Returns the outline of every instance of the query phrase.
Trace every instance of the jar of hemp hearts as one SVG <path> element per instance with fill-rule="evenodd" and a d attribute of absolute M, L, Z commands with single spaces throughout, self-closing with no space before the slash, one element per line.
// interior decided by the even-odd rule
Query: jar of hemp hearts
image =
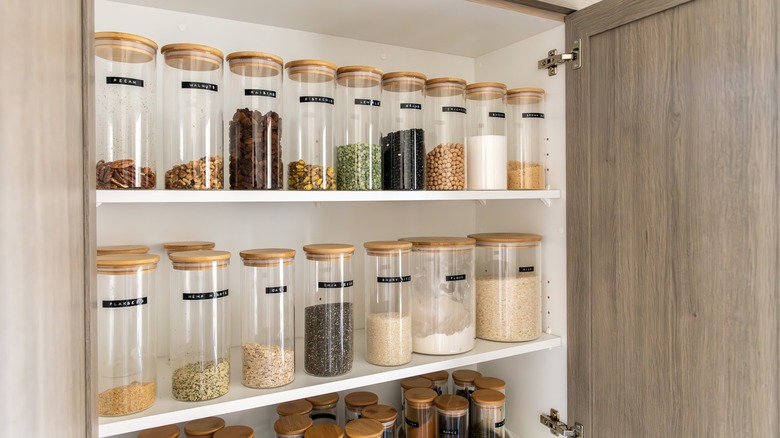
<path fill-rule="evenodd" d="M 509 190 L 540 190 L 545 188 L 545 170 L 543 162 L 543 146 L 546 137 L 544 103 L 545 90 L 538 88 L 518 88 L 507 91 L 508 141 L 508 152 L 507 185 Z"/>
<path fill-rule="evenodd" d="M 425 107 L 426 155 L 425 159 L 426 179 L 425 184 L 426 190 L 464 190 L 466 185 L 465 136 L 466 120 L 465 93 L 466 81 L 460 78 L 446 78 L 427 79 L 425 89 Z"/>
<path fill-rule="evenodd" d="M 97 32 L 95 36 L 95 90 L 96 168 L 96 189 L 152 189 L 156 188 L 155 140 L 154 131 L 156 111 L 156 61 L 157 45 L 154 41 L 141 36 L 117 32 Z"/>
<path fill-rule="evenodd" d="M 216 398 L 228 392 L 230 380 L 229 336 L 229 302 L 228 271 L 230 251 L 202 250 L 172 253 L 168 256 L 172 260 L 171 319 L 170 363 L 172 371 L 172 394 L 175 400 L 190 401 L 201 401 Z"/>

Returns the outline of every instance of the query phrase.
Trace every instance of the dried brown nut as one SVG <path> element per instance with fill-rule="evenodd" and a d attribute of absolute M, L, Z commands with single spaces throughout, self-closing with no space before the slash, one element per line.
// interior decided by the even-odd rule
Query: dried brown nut
<path fill-rule="evenodd" d="M 131 159 L 122 159 L 107 162 L 103 160 L 98 161 L 96 165 L 96 189 L 154 189 L 156 185 L 156 175 L 151 167 L 145 166 L 138 169 L 135 165 L 135 161 Z"/>

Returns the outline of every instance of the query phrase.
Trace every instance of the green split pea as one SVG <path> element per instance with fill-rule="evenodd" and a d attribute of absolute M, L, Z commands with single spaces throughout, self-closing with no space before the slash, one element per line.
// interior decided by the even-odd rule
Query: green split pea
<path fill-rule="evenodd" d="M 381 155 L 381 145 L 360 143 L 336 147 L 336 177 L 338 190 L 382 190 L 382 185 L 381 174 L 382 170 Z"/>

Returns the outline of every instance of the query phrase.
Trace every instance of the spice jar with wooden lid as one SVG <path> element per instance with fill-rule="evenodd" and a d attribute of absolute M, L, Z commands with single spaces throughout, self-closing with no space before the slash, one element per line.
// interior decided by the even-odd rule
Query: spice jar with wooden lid
<path fill-rule="evenodd" d="M 507 131 L 508 147 L 507 184 L 508 190 L 540 190 L 545 188 L 545 168 L 543 156 L 543 146 L 546 140 L 544 99 L 546 90 L 538 88 L 516 88 L 507 91 Z"/>
<path fill-rule="evenodd" d="M 436 418 L 436 427 L 438 435 L 446 437 L 469 438 L 468 416 L 469 410 L 469 402 L 466 398 L 456 395 L 440 395 L 434 401 L 437 413 Z"/>
<path fill-rule="evenodd" d="M 427 79 L 425 86 L 425 109 L 426 155 L 425 159 L 426 177 L 425 184 L 426 190 L 464 190 L 466 186 L 465 134 L 466 122 L 465 94 L 466 81 L 459 78 L 446 77 L 442 78 Z"/>
<path fill-rule="evenodd" d="M 505 395 L 497 391 L 486 389 L 480 389 L 473 392 L 471 400 L 470 423 L 471 436 L 477 438 L 503 438 L 505 435 L 505 403 L 506 399 Z"/>
<path fill-rule="evenodd" d="M 146 254 L 149 250 L 149 246 L 139 245 L 106 245 L 102 246 L 98 246 L 96 249 L 98 256 L 104 255 L 125 254 Z"/>
<path fill-rule="evenodd" d="M 153 428 L 143 430 L 138 433 L 137 438 L 179 438 L 180 432 L 178 425 L 166 425 Z"/>
<path fill-rule="evenodd" d="M 184 433 L 187 438 L 212 438 L 217 431 L 225 427 L 225 422 L 222 418 L 216 417 L 206 417 L 185 423 L 184 428 Z"/>
<path fill-rule="evenodd" d="M 425 378 L 431 380 L 432 384 L 431 390 L 432 389 L 437 392 L 438 395 L 444 395 L 450 393 L 449 386 L 449 373 L 445 370 L 442 370 L 434 372 L 420 375 L 420 377 Z"/>
<path fill-rule="evenodd" d="M 505 103 L 506 85 L 494 82 L 482 82 L 467 85 L 466 90 L 467 118 L 466 157 L 467 163 L 467 186 L 469 190 L 507 190 L 506 170 L 507 166 L 507 144 Z"/>
<path fill-rule="evenodd" d="M 339 426 L 335 424 L 316 424 L 311 427 L 307 429 L 304 435 L 305 438 L 344 438 L 344 430 Z"/>
<path fill-rule="evenodd" d="M 382 76 L 383 100 L 382 142 L 383 190 L 423 190 L 425 182 L 425 170 L 424 101 L 424 88 L 427 77 L 423 73 L 413 72 L 390 72 Z"/>
<path fill-rule="evenodd" d="M 344 399 L 345 405 L 345 423 L 361 418 L 361 413 L 365 407 L 377 404 L 379 400 L 377 395 L 371 392 L 365 391 L 358 391 L 347 394 Z"/>
<path fill-rule="evenodd" d="M 474 380 L 475 390 L 484 389 L 489 389 L 497 391 L 505 395 L 506 387 L 506 382 L 501 379 L 493 377 L 486 377 L 482 376 L 484 377 L 479 377 Z"/>
<path fill-rule="evenodd" d="M 312 409 L 309 415 L 315 425 L 326 424 L 337 424 L 337 406 L 339 399 L 339 393 L 328 393 L 312 397 L 306 398 L 306 400 L 312 404 Z"/>
<path fill-rule="evenodd" d="M 379 438 L 383 435 L 384 429 L 381 423 L 376 420 L 362 418 L 353 420 L 347 423 L 345 427 L 346 436 L 350 438 Z"/>
<path fill-rule="evenodd" d="M 303 400 L 296 400 L 283 403 L 279 404 L 276 409 L 277 414 L 279 418 L 299 414 L 308 416 L 313 408 L 312 403 L 305 399 Z"/>
<path fill-rule="evenodd" d="M 291 414 L 293 415 L 283 416 L 276 420 L 274 424 L 274 428 L 277 438 L 302 438 L 307 430 L 313 425 L 313 422 L 309 416 L 300 414 Z"/>
<path fill-rule="evenodd" d="M 213 438 L 254 438 L 254 430 L 250 427 L 242 425 L 233 425 L 221 429 L 215 433 Z"/>
<path fill-rule="evenodd" d="M 396 422 L 398 414 L 394 407 L 386 405 L 377 404 L 364 408 L 361 413 L 361 418 L 377 420 L 382 424 L 383 428 L 382 438 L 396 438 Z"/>
<path fill-rule="evenodd" d="M 405 425 L 404 429 L 406 438 L 434 438 L 436 435 L 436 426 L 434 400 L 437 396 L 436 392 L 430 389 L 424 388 L 414 388 L 406 391 L 404 394 L 406 401 L 404 416 L 405 416 Z"/>
<path fill-rule="evenodd" d="M 401 416 L 403 419 L 405 408 L 406 400 L 404 395 L 406 391 L 415 388 L 420 388 L 431 389 L 433 384 L 431 380 L 421 377 L 409 377 L 411 378 L 402 379 L 399 383 L 401 390 Z"/>
<path fill-rule="evenodd" d="M 452 374 L 454 393 L 470 400 L 471 394 L 475 389 L 474 380 L 482 376 L 481 372 L 470 370 L 455 370 Z"/>

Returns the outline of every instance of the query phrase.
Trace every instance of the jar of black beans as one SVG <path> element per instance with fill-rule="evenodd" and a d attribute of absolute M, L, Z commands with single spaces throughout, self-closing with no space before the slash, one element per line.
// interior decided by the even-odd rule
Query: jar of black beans
<path fill-rule="evenodd" d="M 382 168 L 383 190 L 421 190 L 425 188 L 425 143 L 423 123 L 423 111 L 425 75 L 413 72 L 394 72 L 383 75 L 383 106 L 384 118 L 382 140 Z"/>

